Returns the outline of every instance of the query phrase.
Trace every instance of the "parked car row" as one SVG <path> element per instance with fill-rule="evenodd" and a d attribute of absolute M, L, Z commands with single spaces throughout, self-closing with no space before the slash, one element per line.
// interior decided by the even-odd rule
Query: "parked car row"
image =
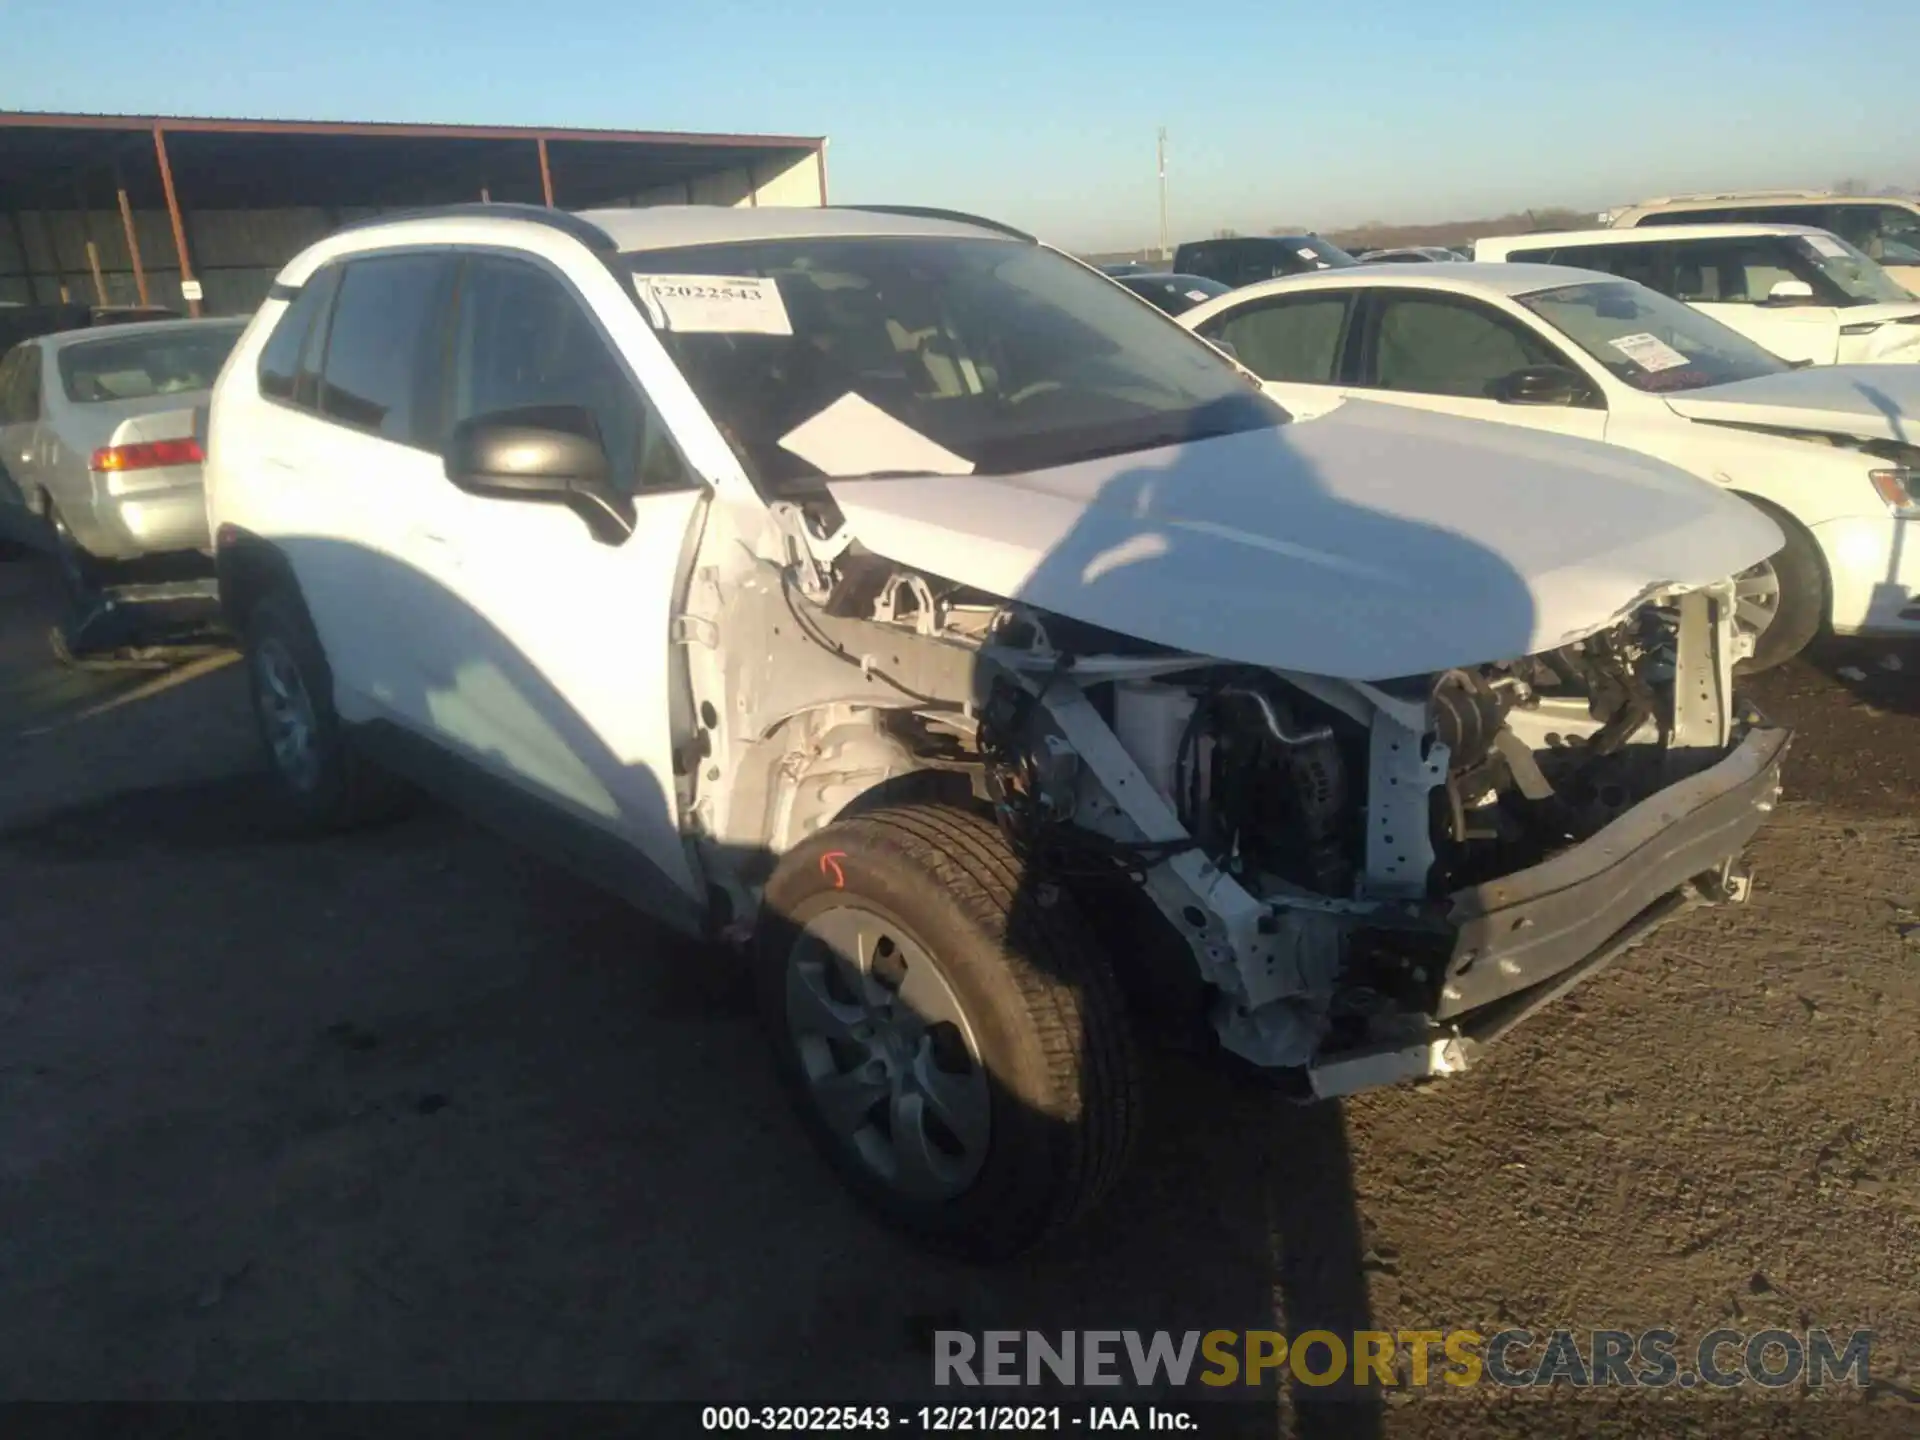
<path fill-rule="evenodd" d="M 1755 638 L 1754 668 L 1782 663 L 1825 627 L 1842 634 L 1920 634 L 1920 377 L 1920 303 L 1864 250 L 1835 233 L 1795 221 L 1820 218 L 1870 241 L 1878 255 L 1899 259 L 1920 228 L 1920 210 L 1910 202 L 1796 195 L 1663 200 L 1619 211 L 1609 229 L 1481 238 L 1468 265 L 1441 248 L 1368 253 L 1364 263 L 1261 281 L 1171 312 L 1251 369 L 1296 416 L 1324 415 L 1348 399 L 1372 400 L 1602 441 L 1662 459 L 1747 498 L 1781 525 L 1785 546 L 1739 577 L 1741 621 Z"/>

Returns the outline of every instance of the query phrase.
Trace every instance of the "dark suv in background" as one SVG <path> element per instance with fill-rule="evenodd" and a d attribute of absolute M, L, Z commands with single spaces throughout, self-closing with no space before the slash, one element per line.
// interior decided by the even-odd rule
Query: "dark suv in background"
<path fill-rule="evenodd" d="M 1359 262 L 1339 247 L 1313 234 L 1288 236 L 1234 237 L 1184 243 L 1177 248 L 1171 268 L 1175 272 L 1214 280 L 1232 288 L 1300 273 L 1355 265 Z"/>

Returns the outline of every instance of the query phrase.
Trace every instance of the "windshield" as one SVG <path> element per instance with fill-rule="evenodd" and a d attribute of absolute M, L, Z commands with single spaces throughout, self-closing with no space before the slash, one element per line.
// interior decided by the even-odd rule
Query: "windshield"
<path fill-rule="evenodd" d="M 1843 294 L 1849 304 L 1900 302 L 1914 298 L 1865 253 L 1846 241 L 1829 233 L 1790 237 L 1787 244 L 1794 252 Z"/>
<path fill-rule="evenodd" d="M 1003 472 L 1042 467 L 1273 425 L 1285 415 L 1214 349 L 1080 265 L 1037 245 L 989 239 L 913 237 L 813 237 L 647 252 L 627 257 L 642 308 L 686 378 L 754 478 L 769 487 L 818 475 Z"/>
<path fill-rule="evenodd" d="M 1791 366 L 1732 329 L 1688 306 L 1631 281 L 1610 281 L 1564 286 L 1516 297 L 1517 301 L 1570 339 L 1617 378 L 1645 392 L 1672 392 L 1702 388 L 1787 371 Z"/>
<path fill-rule="evenodd" d="M 210 389 L 224 361 L 237 342 L 243 324 L 213 326 L 183 325 L 142 334 L 75 343 L 61 348 L 58 365 L 68 400 L 80 404 L 142 399 L 164 395 L 193 393 Z"/>
<path fill-rule="evenodd" d="M 1315 235 L 1276 237 L 1274 243 L 1290 251 L 1297 260 L 1306 262 L 1304 266 L 1294 265 L 1295 270 L 1307 269 L 1316 270 L 1354 266 L 1359 263 L 1352 255 L 1338 246 Z"/>

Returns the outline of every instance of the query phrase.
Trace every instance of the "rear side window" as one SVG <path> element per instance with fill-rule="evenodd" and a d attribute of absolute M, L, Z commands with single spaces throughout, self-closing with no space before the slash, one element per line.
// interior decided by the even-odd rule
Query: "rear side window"
<path fill-rule="evenodd" d="M 320 395 L 320 411 L 327 417 L 402 444 L 437 449 L 439 437 L 418 424 L 424 364 L 428 345 L 440 335 L 438 325 L 453 267 L 451 260 L 435 253 L 375 256 L 347 263 L 340 281 L 327 341 Z"/>
<path fill-rule="evenodd" d="M 1292 297 L 1242 308 L 1201 328 L 1205 338 L 1230 344 L 1237 358 L 1263 380 L 1331 384 L 1337 377 L 1340 349 L 1350 302 L 1348 296 Z"/>
<path fill-rule="evenodd" d="M 1690 209 L 1663 211 L 1644 216 L 1637 222 L 1637 226 L 1665 226 L 1729 222 L 1744 219 L 1757 220 L 1763 218 L 1756 210 L 1714 209 Z"/>
<path fill-rule="evenodd" d="M 316 315 L 324 312 L 337 271 L 325 270 L 310 278 L 287 307 L 263 348 L 258 367 L 258 383 L 261 394 L 276 399 L 291 400 L 294 395 L 296 371 L 304 345 Z"/>
<path fill-rule="evenodd" d="M 1642 243 L 1637 244 L 1562 246 L 1511 252 L 1508 258 L 1513 261 L 1550 263 L 1604 272 L 1645 285 L 1662 293 L 1672 294 L 1670 261 L 1672 246 L 1666 243 Z"/>
<path fill-rule="evenodd" d="M 174 395 L 190 396 L 209 390 L 238 339 L 241 327 L 234 325 L 203 326 L 183 323 L 163 330 L 124 338 L 72 344 L 60 349 L 58 363 L 67 399 L 79 405 Z"/>

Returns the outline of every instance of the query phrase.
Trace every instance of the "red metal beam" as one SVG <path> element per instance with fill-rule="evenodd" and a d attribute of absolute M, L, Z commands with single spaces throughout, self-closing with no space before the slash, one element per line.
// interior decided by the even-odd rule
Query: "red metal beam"
<path fill-rule="evenodd" d="M 153 130 L 157 158 L 177 252 L 183 290 L 194 283 L 182 216 L 174 186 L 166 148 L 163 128 L 156 125 Z M 186 301 L 190 316 L 197 318 L 201 315 L 201 301 L 188 294 Z"/>
<path fill-rule="evenodd" d="M 631 131 L 542 127 L 438 125 L 377 122 L 330 122 L 151 116 L 86 115 L 0 111 L 0 129 L 21 128 L 138 131 L 163 130 L 181 133 L 492 139 L 537 139 L 542 137 L 620 143 L 658 143 L 691 146 L 822 149 L 824 137 L 793 135 Z"/>
<path fill-rule="evenodd" d="M 549 161 L 547 139 L 544 135 L 537 137 L 537 150 L 544 203 L 549 209 L 554 207 L 554 192 Z"/>

